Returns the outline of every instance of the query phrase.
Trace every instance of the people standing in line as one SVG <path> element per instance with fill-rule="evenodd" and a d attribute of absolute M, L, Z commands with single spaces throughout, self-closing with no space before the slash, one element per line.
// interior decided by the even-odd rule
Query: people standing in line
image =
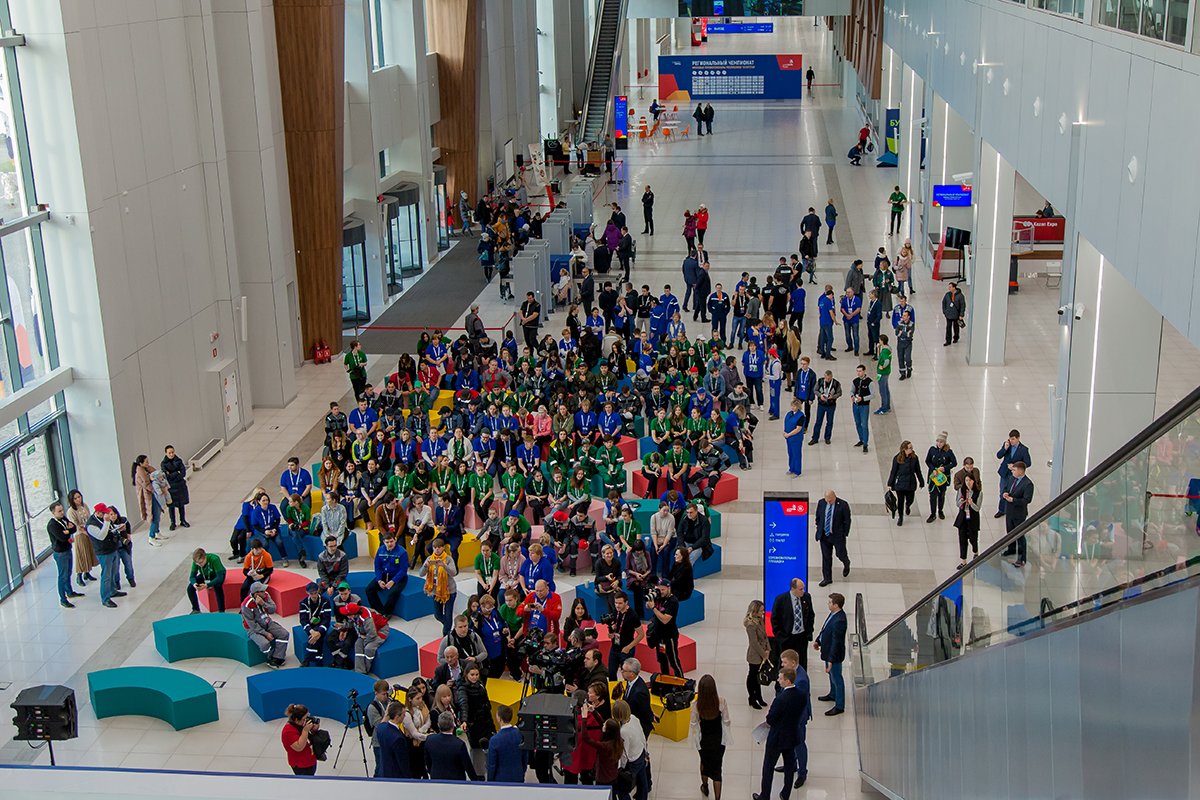
<path fill-rule="evenodd" d="M 965 299 L 962 293 L 958 291 L 956 282 L 950 282 L 947 291 L 942 300 L 942 312 L 946 320 L 945 339 L 944 346 L 948 346 L 959 341 L 960 330 L 966 309 Z"/>
<path fill-rule="evenodd" d="M 915 324 L 912 319 L 912 311 L 906 308 L 902 314 L 899 323 L 895 328 L 897 340 L 897 352 L 899 363 L 900 380 L 906 380 L 912 376 L 912 353 L 915 330 Z"/>
<path fill-rule="evenodd" d="M 786 650 L 793 650 L 800 654 L 806 654 L 808 645 L 813 639 L 815 617 L 810 594 L 806 590 L 805 580 L 797 577 L 790 581 L 789 590 L 776 596 L 772 605 L 772 628 L 771 649 L 772 659 L 776 664 L 780 663 L 780 654 Z M 807 671 L 807 655 L 801 657 L 799 666 Z"/>
<path fill-rule="evenodd" d="M 171 532 L 176 530 L 176 515 L 178 511 L 178 525 L 185 528 L 191 527 L 186 519 L 185 507 L 190 501 L 186 476 L 186 464 L 176 453 L 175 448 L 169 444 L 164 451 L 164 457 L 160 465 L 169 485 L 170 501 L 168 505 Z"/>
<path fill-rule="evenodd" d="M 693 308 L 693 321 L 699 319 L 700 323 L 709 324 L 708 311 L 706 300 L 712 292 L 712 287 L 709 270 L 709 265 L 707 255 L 701 244 L 697 251 L 698 266 L 696 272 L 697 280 Z"/>
<path fill-rule="evenodd" d="M 817 413 L 812 429 L 812 436 L 808 444 L 815 445 L 820 435 L 822 421 L 826 420 L 825 427 L 824 440 L 827 445 L 831 443 L 831 437 L 837 401 L 842 394 L 840 382 L 836 380 L 830 370 L 826 370 L 823 378 L 817 381 L 815 392 L 818 405 Z"/>
<path fill-rule="evenodd" d="M 68 519 L 62 502 L 55 501 L 50 505 L 51 517 L 47 525 L 47 531 L 52 548 L 52 556 L 57 568 L 58 575 L 57 584 L 61 608 L 75 608 L 70 599 L 84 596 L 84 593 L 74 591 L 71 586 L 72 568 L 72 551 L 75 538 L 80 532 L 74 522 Z"/>
<path fill-rule="evenodd" d="M 352 385 L 353 396 L 357 400 L 365 390 L 367 382 L 366 364 L 367 358 L 358 340 L 352 340 L 349 344 L 349 348 L 343 360 L 344 368 Z"/>
<path fill-rule="evenodd" d="M 1012 478 L 1007 491 L 1001 495 L 1006 502 L 1005 519 L 1006 533 L 1011 532 L 1028 518 L 1028 507 L 1034 496 L 1034 484 L 1025 476 L 1026 462 L 1016 461 L 1010 465 Z M 1003 555 L 1008 556 L 1017 555 L 1013 565 L 1019 569 L 1025 566 L 1027 545 L 1026 536 L 1020 536 L 1006 548 Z"/>
<path fill-rule="evenodd" d="M 788 475 L 794 477 L 802 475 L 805 415 L 802 409 L 803 402 L 798 397 L 791 400 L 791 409 L 784 419 L 783 432 L 786 442 L 788 457 Z"/>
<path fill-rule="evenodd" d="M 893 459 L 887 485 L 896 495 L 896 513 L 898 526 L 902 526 L 905 513 L 911 514 L 913 501 L 918 484 L 923 488 L 925 484 L 920 465 L 920 461 L 916 456 L 911 442 L 906 440 L 901 443 L 898 454 Z"/>
<path fill-rule="evenodd" d="M 885 334 L 879 334 L 879 348 L 876 365 L 877 373 L 876 377 L 880 398 L 880 407 L 875 413 L 879 415 L 886 414 L 891 411 L 891 400 L 888 382 L 890 377 L 892 356 L 889 344 L 889 337 Z"/>
<path fill-rule="evenodd" d="M 884 315 L 892 312 L 892 295 L 896 292 L 895 277 L 894 273 L 891 269 L 891 263 L 884 247 L 880 247 L 874 261 L 874 272 L 872 276 L 872 285 L 878 293 Z"/>
<path fill-rule="evenodd" d="M 697 136 L 703 136 L 704 134 L 703 130 L 704 126 L 705 113 L 702 104 L 698 102 L 696 108 L 691 116 L 697 123 Z"/>
<path fill-rule="evenodd" d="M 832 285 L 826 285 L 824 292 L 818 301 L 818 312 L 819 332 L 817 348 L 818 354 L 823 360 L 837 360 L 832 354 L 833 350 L 833 326 L 839 324 L 836 315 L 836 306 Z"/>
<path fill-rule="evenodd" d="M 709 674 L 705 674 L 698 680 L 696 697 L 691 710 L 690 741 L 699 754 L 701 784 L 700 791 L 705 797 L 709 796 L 708 783 L 712 781 L 713 799 L 720 800 L 722 792 L 722 772 L 723 760 L 727 747 L 732 746 L 731 722 L 726 700 L 718 694 L 714 678 Z"/>
<path fill-rule="evenodd" d="M 845 688 L 842 669 L 846 651 L 847 618 L 843 610 L 845 601 L 844 596 L 838 593 L 831 593 L 828 604 L 830 613 L 822 627 L 813 648 L 819 651 L 830 681 L 830 692 L 817 699 L 825 702 L 834 701 L 834 707 L 825 712 L 826 716 L 834 716 L 845 712 Z"/>
<path fill-rule="evenodd" d="M 746 682 L 749 706 L 757 710 L 767 706 L 763 698 L 760 677 L 761 666 L 769 654 L 770 642 L 765 625 L 765 604 L 760 600 L 752 600 L 747 609 L 743 623 L 748 639 L 747 658 L 748 670 Z"/>
<path fill-rule="evenodd" d="M 932 523 L 936 518 L 944 520 L 944 504 L 946 495 L 954 469 L 957 465 L 957 458 L 948 444 L 946 431 L 942 431 L 935 439 L 935 444 L 929 448 L 925 461 L 927 472 L 930 506 L 930 513 L 926 523 Z"/>
<path fill-rule="evenodd" d="M 835 553 L 843 565 L 843 578 L 850 574 L 850 561 L 845 547 L 852 523 L 850 507 L 846 501 L 837 497 L 833 490 L 827 490 L 822 500 L 818 502 L 815 521 L 816 529 L 816 537 L 820 545 L 822 556 L 822 580 L 819 585 L 823 587 L 832 584 L 832 558 Z"/>
<path fill-rule="evenodd" d="M 695 251 L 695 241 L 697 233 L 697 221 L 696 216 L 692 214 L 690 209 L 685 209 L 684 216 L 683 235 L 687 244 L 689 252 Z M 685 297 L 684 307 L 686 311 L 687 298 Z"/>
<path fill-rule="evenodd" d="M 704 110 L 704 121 L 707 135 L 713 135 L 712 124 L 715 114 L 714 110 L 710 104 L 706 103 Z"/>
<path fill-rule="evenodd" d="M 771 792 L 775 768 L 781 757 L 784 765 L 784 784 L 779 797 L 783 800 L 790 798 L 796 768 L 795 753 L 798 742 L 798 722 L 808 704 L 808 700 L 795 686 L 797 671 L 789 668 L 780 668 L 778 672 L 778 682 L 781 688 L 772 702 L 766 718 L 769 729 L 764 754 L 760 792 L 752 795 L 753 800 L 774 800 Z"/>
<path fill-rule="evenodd" d="M 855 356 L 859 356 L 860 342 L 860 326 L 862 314 L 862 300 L 856 293 L 855 288 L 847 287 L 840 303 L 840 308 L 847 346 L 845 352 L 853 352 Z"/>
<path fill-rule="evenodd" d="M 963 475 L 961 484 L 958 484 L 958 473 L 955 477 L 957 514 L 954 524 L 958 534 L 960 561 L 957 570 L 966 567 L 968 543 L 971 547 L 973 557 L 978 557 L 978 537 L 980 526 L 980 506 L 981 490 L 977 471 L 968 472 L 965 467 L 959 474 Z"/>
<path fill-rule="evenodd" d="M 695 216 L 696 224 L 696 232 L 698 243 L 702 246 L 704 242 L 709 220 L 709 213 L 705 204 L 700 204 Z"/>
<path fill-rule="evenodd" d="M 623 273 L 623 281 L 629 281 L 630 277 L 631 263 L 633 256 L 635 246 L 632 237 L 629 232 L 627 226 L 622 226 L 620 230 L 621 236 L 617 250 L 617 254 Z"/>
<path fill-rule="evenodd" d="M 690 301 L 697 306 L 704 302 L 706 298 L 700 298 L 696 293 L 696 287 L 699 281 L 699 275 L 700 269 L 697 251 L 689 245 L 689 251 L 682 264 L 683 276 L 686 288 L 681 310 L 685 312 L 691 310 L 687 307 Z"/>
<path fill-rule="evenodd" d="M 89 518 L 92 514 L 92 510 L 83 500 L 81 492 L 77 489 L 68 492 L 66 514 L 69 520 L 74 523 L 79 535 L 74 536 L 74 546 L 73 550 L 74 566 L 79 587 L 85 587 L 87 581 L 98 581 L 90 572 L 100 564 L 94 551 L 91 538 L 85 534 Z"/>
<path fill-rule="evenodd" d="M 889 236 L 892 236 L 896 230 L 903 231 L 902 224 L 902 218 L 904 207 L 908 201 L 906 196 L 900 191 L 900 187 L 896 185 L 892 194 L 889 196 L 888 201 L 890 208 Z"/>
<path fill-rule="evenodd" d="M 654 195 L 650 185 L 647 184 L 641 199 L 643 208 L 644 226 L 643 234 L 654 235 L 654 230 L 653 210 L 654 202 Z"/>
<path fill-rule="evenodd" d="M 832 237 L 838 214 L 832 198 L 830 198 L 825 209 L 825 223 L 828 228 L 826 245 L 830 245 L 835 244 Z"/>
<path fill-rule="evenodd" d="M 871 380 L 867 375 L 865 365 L 859 364 L 856 369 L 856 376 L 853 381 L 852 394 L 852 410 L 859 439 L 854 447 L 861 447 L 864 454 L 869 453 L 869 426 L 870 406 L 872 394 L 871 385 Z"/>
<path fill-rule="evenodd" d="M 993 517 L 1000 518 L 1005 516 L 1006 506 L 1006 499 L 1005 495 L 1014 476 L 1011 465 L 1018 461 L 1027 465 L 1032 463 L 1029 450 L 1020 440 L 1020 432 L 1016 429 L 1011 429 L 1008 437 L 995 456 L 1001 460 L 997 471 L 999 476 L 999 497 L 998 510 Z"/>

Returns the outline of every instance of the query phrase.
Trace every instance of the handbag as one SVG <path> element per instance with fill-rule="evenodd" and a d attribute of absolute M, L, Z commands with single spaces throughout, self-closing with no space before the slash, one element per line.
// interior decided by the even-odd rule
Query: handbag
<path fill-rule="evenodd" d="M 632 771 L 625 767 L 619 767 L 617 773 L 617 777 L 613 783 L 613 789 L 620 795 L 627 795 L 631 793 L 634 787 L 634 779 Z"/>
<path fill-rule="evenodd" d="M 777 668 L 772 662 L 769 654 L 760 665 L 758 673 L 758 681 L 761 686 L 767 686 L 772 684 L 776 678 Z"/>
<path fill-rule="evenodd" d="M 892 518 L 895 518 L 897 507 L 897 500 L 896 496 L 892 490 L 885 491 L 884 502 L 887 509 Z"/>

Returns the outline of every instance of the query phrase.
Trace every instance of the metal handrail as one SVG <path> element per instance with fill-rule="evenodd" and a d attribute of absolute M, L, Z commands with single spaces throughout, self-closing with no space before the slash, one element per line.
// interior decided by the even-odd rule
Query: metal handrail
<path fill-rule="evenodd" d="M 613 62 L 610 69 L 609 84 L 605 91 L 602 124 L 600 129 L 601 138 L 597 143 L 603 140 L 603 135 L 608 129 L 613 111 L 609 98 L 611 92 L 612 82 L 617 75 L 617 59 L 620 52 L 622 40 L 627 34 L 627 20 L 628 0 L 621 0 L 618 15 L 618 25 L 614 40 Z M 607 4 L 606 0 L 599 0 L 599 14 L 594 34 L 587 81 L 585 86 L 583 110 L 579 128 L 576 134 L 577 139 L 585 135 L 586 125 L 591 98 L 599 41 L 604 18 L 604 11 Z"/>
<path fill-rule="evenodd" d="M 599 41 L 603 20 L 603 12 L 607 0 L 597 0 L 598 9 L 592 38 L 591 49 L 589 57 L 589 67 L 585 84 L 581 114 L 575 133 L 576 140 L 583 136 L 586 125 L 597 53 L 599 45 Z"/>
<path fill-rule="evenodd" d="M 1200 388 L 1199 386 L 1162 416 L 1158 418 L 1088 473 L 1062 492 L 1016 528 L 985 549 L 962 569 L 958 570 L 906 610 L 867 642 L 868 647 L 878 641 L 941 593 L 1021 537 L 1026 535 L 1045 522 L 1066 504 L 1098 484 L 1112 472 L 1149 444 L 1192 415 L 1200 408 Z M 1120 585 L 1126 588 L 1132 581 Z"/>

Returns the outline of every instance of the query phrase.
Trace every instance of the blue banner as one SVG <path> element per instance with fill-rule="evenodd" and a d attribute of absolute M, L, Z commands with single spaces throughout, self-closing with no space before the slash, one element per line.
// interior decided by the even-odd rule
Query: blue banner
<path fill-rule="evenodd" d="M 695 100 L 752 98 L 757 99 L 798 99 L 802 97 L 803 87 L 802 57 L 798 55 L 734 55 L 730 56 L 659 56 L 659 93 L 664 102 L 687 102 Z"/>
<path fill-rule="evenodd" d="M 614 99 L 614 129 L 616 149 L 624 150 L 628 148 L 627 133 L 627 125 L 628 109 L 627 96 L 616 96 Z"/>
<path fill-rule="evenodd" d="M 791 580 L 798 577 L 807 580 L 809 535 L 808 516 L 808 492 L 789 493 L 765 492 L 763 501 L 764 513 L 764 601 L 769 611 L 775 597 L 789 590 Z"/>
<path fill-rule="evenodd" d="M 747 34 L 756 33 L 774 33 L 774 25 L 771 21 L 764 23 L 711 23 L 707 25 L 707 34 L 732 34 L 743 33 Z"/>
<path fill-rule="evenodd" d="M 972 187 L 968 185 L 934 185 L 932 192 L 932 206 L 937 207 L 970 207 L 972 200 Z"/>
<path fill-rule="evenodd" d="M 898 165 L 898 158 L 900 110 L 896 109 L 886 109 L 885 114 L 885 141 L 883 150 L 878 159 L 878 166 L 889 166 L 893 167 Z"/>

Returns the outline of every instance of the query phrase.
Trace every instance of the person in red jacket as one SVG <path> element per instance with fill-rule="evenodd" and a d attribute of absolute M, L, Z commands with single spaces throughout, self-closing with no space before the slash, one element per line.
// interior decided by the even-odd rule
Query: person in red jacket
<path fill-rule="evenodd" d="M 531 628 L 537 628 L 557 641 L 559 634 L 559 625 L 562 612 L 562 603 L 559 595 L 551 591 L 547 582 L 543 580 L 537 580 L 534 589 L 517 608 L 517 615 L 525 620 L 524 632 L 528 632 Z"/>
<path fill-rule="evenodd" d="M 700 245 L 704 245 L 705 233 L 708 227 L 709 213 L 705 205 L 701 203 L 695 216 L 696 220 L 696 226 L 697 238 Z"/>

